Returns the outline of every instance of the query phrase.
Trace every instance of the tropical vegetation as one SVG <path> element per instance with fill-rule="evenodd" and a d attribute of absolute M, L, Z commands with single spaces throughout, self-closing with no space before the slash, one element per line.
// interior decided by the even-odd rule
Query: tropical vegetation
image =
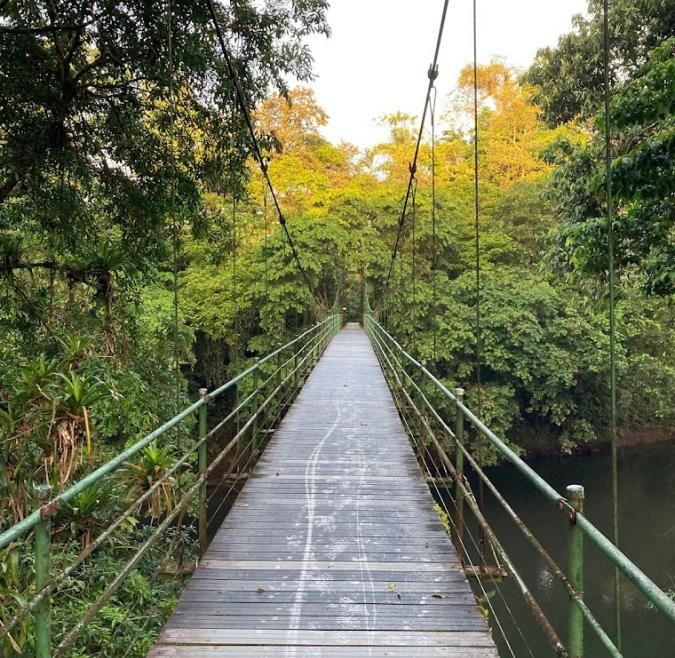
<path fill-rule="evenodd" d="M 205 2 L 0 1 L 0 531 L 26 516 L 36 505 L 33 483 L 43 482 L 60 491 L 183 408 L 201 386 L 210 388 L 307 325 L 338 296 L 352 321 L 360 319 L 365 296 L 400 341 L 451 387 L 463 385 L 488 424 L 524 454 L 569 452 L 598 446 L 608 439 L 608 316 L 601 2 L 594 0 L 556 47 L 541 50 L 528 72 L 496 59 L 478 66 L 479 243 L 475 234 L 474 199 L 473 69 L 463 69 L 454 90 L 440 88 L 435 145 L 426 130 L 398 257 L 386 285 L 419 118 L 395 112 L 381 119 L 390 130 L 387 141 L 366 149 L 328 142 L 320 131 L 329 119 L 311 92 L 312 61 L 305 37 L 327 32 L 325 0 L 216 4 L 281 208 L 312 290 L 306 287 L 278 220 L 275 206 L 251 152 L 251 143 Z M 638 430 L 672 435 L 675 424 L 675 62 L 675 10 L 668 0 L 615 0 L 612 41 L 611 158 L 617 286 L 617 354 L 621 435 Z M 149 611 L 168 614 L 179 588 L 174 578 L 155 582 L 169 548 L 195 541 L 189 522 L 158 546 L 92 622 L 72 655 L 143 656 L 159 623 L 146 624 Z M 168 445 L 152 445 L 120 471 L 108 490 L 92 488 L 57 514 L 57 564 L 67 565 L 122 508 L 170 469 L 181 435 Z M 57 620 L 78 614 L 82 595 L 101 591 L 131 545 L 137 545 L 173 505 L 184 481 L 169 479 L 106 544 L 96 565 L 76 572 L 67 596 L 57 600 Z M 0 556 L 0 609 L 12 611 L 30 594 L 32 557 L 15 545 Z M 33 631 L 28 623 L 0 642 L 1 655 L 28 656 Z M 477 246 L 480 263 L 480 294 L 476 287 Z M 482 384 L 475 384 L 478 354 Z"/>

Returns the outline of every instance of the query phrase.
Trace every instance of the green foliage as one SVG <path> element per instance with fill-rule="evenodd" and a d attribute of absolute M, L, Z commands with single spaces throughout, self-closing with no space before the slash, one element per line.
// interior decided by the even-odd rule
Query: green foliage
<path fill-rule="evenodd" d="M 35 508 L 32 483 L 48 481 L 58 490 L 86 474 L 182 408 L 197 385 L 211 388 L 323 315 L 338 295 L 350 318 L 359 318 L 365 284 L 372 303 L 381 303 L 414 141 L 415 118 L 395 112 L 386 118 L 391 139 L 362 153 L 350 145 L 332 145 L 318 132 L 327 119 L 309 89 L 286 90 L 284 76 L 309 79 L 311 59 L 303 38 L 325 30 L 325 0 L 217 4 L 246 95 L 252 105 L 272 178 L 312 292 L 301 278 L 267 191 L 251 164 L 242 116 L 231 117 L 232 88 L 204 6 L 179 0 L 173 5 L 173 77 L 168 65 L 166 12 L 162 5 L 104 2 L 0 2 L 0 111 L 0 505 L 0 528 L 5 528 Z M 592 1 L 590 20 L 578 19 L 576 30 L 538 57 L 525 83 L 500 60 L 479 67 L 481 323 L 481 388 L 474 384 L 477 341 L 472 136 L 465 128 L 472 101 L 472 70 L 462 71 L 436 146 L 436 231 L 432 231 L 430 144 L 422 143 L 414 207 L 410 207 L 386 301 L 387 328 L 448 385 L 467 388 L 467 402 L 519 452 L 567 451 L 607 437 L 607 317 L 603 291 L 606 257 L 599 77 L 601 73 L 599 2 Z M 665 0 L 622 0 L 614 4 L 613 176 L 619 286 L 617 303 L 619 400 L 623 430 L 675 425 L 675 323 L 673 319 L 673 74 L 673 9 Z M 193 463 L 169 477 L 181 442 L 192 435 L 190 420 L 125 464 L 108 483 L 90 487 L 60 509 L 54 519 L 54 571 L 64 568 L 128 507 L 133 509 L 114 533 L 62 586 L 67 596 L 54 595 L 54 636 L 61 637 L 105 589 L 175 504 L 193 477 Z M 183 574 L 195 542 L 188 508 L 84 630 L 71 656 L 144 656 L 175 602 L 181 583 L 167 574 Z M 34 563 L 27 547 L 17 544 L 0 554 L 0 605 L 9 616 L 32 595 Z M 26 621 L 1 645 L 3 656 L 32 652 L 33 628 Z M 450 411 L 432 388 L 424 391 L 442 411 Z M 136 499 L 163 481 L 142 506 Z"/>
<path fill-rule="evenodd" d="M 613 87 L 610 109 L 610 126 L 612 133 L 612 201 L 614 212 L 615 260 L 620 275 L 633 278 L 649 294 L 665 296 L 675 293 L 675 194 L 672 183 L 675 173 L 675 91 L 671 82 L 675 74 L 675 39 L 659 40 L 663 30 L 671 37 L 675 28 L 675 12 L 670 4 L 659 14 L 652 10 L 661 2 L 640 2 L 634 0 L 618 3 L 615 11 L 639 23 L 636 33 L 626 32 L 626 39 L 633 40 L 638 32 L 643 38 L 623 55 L 631 58 L 631 65 L 621 66 L 615 62 L 618 81 Z M 556 166 L 551 182 L 549 196 L 561 222 L 555 234 L 555 246 L 550 258 L 560 271 L 603 279 L 607 268 L 606 176 L 604 134 L 605 116 L 598 96 L 593 104 L 588 101 L 565 118 L 584 119 L 591 116 L 594 121 L 586 126 L 587 139 L 582 141 L 560 140 L 549 152 L 550 161 Z M 551 79 L 552 71 L 542 72 L 536 64 L 530 73 L 540 85 L 540 94 L 550 95 L 550 87 L 575 78 L 573 73 Z"/>
<path fill-rule="evenodd" d="M 232 113 L 233 88 L 206 4 L 173 0 L 170 26 L 165 4 L 104 0 L 84 3 L 12 0 L 0 3 L 0 343 L 0 529 L 5 529 L 34 509 L 33 482 L 49 482 L 57 492 L 87 474 L 188 403 L 187 382 L 197 332 L 207 327 L 228 341 L 244 331 L 257 332 L 259 319 L 250 309 L 242 322 L 226 309 L 221 289 L 232 285 L 219 269 L 237 247 L 237 237 L 222 226 L 228 208 L 215 193 L 245 198 L 250 142 L 242 115 Z M 246 98 L 252 110 L 275 88 L 284 92 L 287 75 L 303 81 L 311 77 L 311 55 L 304 41 L 312 33 L 327 33 L 325 0 L 284 0 L 267 3 L 214 3 Z M 194 535 L 181 514 L 178 529 L 167 533 L 84 630 L 71 656 L 144 656 L 176 599 L 181 582 L 164 579 L 168 559 L 177 559 L 179 576 L 193 555 Z M 53 520 L 53 573 L 71 564 L 136 499 L 168 474 L 180 444 L 192 431 L 191 418 L 145 450 L 105 483 L 88 488 L 59 509 Z M 85 561 L 53 597 L 53 638 L 60 638 L 108 586 L 193 479 L 190 465 L 165 480 L 143 505 L 137 505 L 91 559 Z M 33 595 L 34 570 L 29 551 L 13 546 L 0 557 L 0 604 L 4 621 Z M 305 320 L 308 293 L 298 292 L 291 262 L 283 262 L 285 285 L 282 334 Z M 26 621 L 0 642 L 2 656 L 32 655 L 32 624 Z M 204 279 L 191 271 L 192 263 L 213 264 L 214 289 L 198 289 Z M 211 324 L 202 311 L 211 302 L 223 316 Z M 241 252 L 239 277 L 248 282 L 248 252 Z M 322 158 L 335 160 L 337 150 L 324 145 Z M 174 276 L 178 278 L 179 309 L 174 308 Z M 312 273 L 321 277 L 322 263 L 309 263 Z M 270 322 L 280 319 L 269 303 Z M 220 250 L 204 248 L 210 237 Z M 247 299 L 259 299 L 259 294 L 246 291 Z"/>
<path fill-rule="evenodd" d="M 602 92 L 604 75 L 603 54 L 603 4 L 601 0 L 589 0 L 589 17 L 575 16 L 573 31 L 561 36 L 556 47 L 549 47 L 539 51 L 525 79 L 536 87 L 532 96 L 547 123 L 555 125 L 580 117 L 585 119 L 593 116 L 603 104 Z M 620 94 L 622 86 L 634 78 L 646 63 L 649 53 L 675 34 L 675 8 L 670 0 L 615 0 L 610 5 L 610 64 L 613 88 Z"/>
<path fill-rule="evenodd" d="M 55 518 L 57 525 L 63 524 L 68 530 L 72 538 L 78 540 L 85 548 L 102 531 L 108 527 L 112 519 L 111 511 L 120 503 L 120 494 L 110 482 L 100 481 L 81 492 L 73 499 L 59 509 Z"/>
<path fill-rule="evenodd" d="M 180 543 L 194 546 L 194 539 L 186 529 L 178 533 L 173 529 L 158 543 L 129 575 L 96 617 L 85 626 L 75 645 L 68 655 L 74 658 L 83 658 L 95 655 L 110 658 L 118 658 L 123 655 L 144 656 L 152 645 L 160 629 L 172 610 L 183 586 L 183 577 L 162 576 L 167 551 L 171 552 Z M 133 549 L 147 539 L 153 526 L 138 527 L 126 533 L 125 544 L 118 543 L 113 547 L 100 549 L 96 554 L 96 559 L 86 561 L 60 586 L 61 594 L 52 597 L 52 637 L 58 641 L 101 595 L 132 555 Z M 3 618 L 7 618 L 30 599 L 32 592 L 29 584 L 33 567 L 29 551 L 20 551 L 20 546 L 14 546 L 9 559 L 4 559 L 0 571 L 0 603 L 3 607 Z M 33 655 L 34 630 L 29 616 L 19 632 L 12 633 L 13 643 L 4 638 L 0 642 L 1 655 L 11 658 Z M 58 573 L 73 561 L 81 549 L 80 541 L 66 541 L 59 544 L 59 551 L 52 556 L 54 573 Z"/>
<path fill-rule="evenodd" d="M 153 519 L 171 511 L 174 506 L 176 482 L 175 478 L 167 475 L 175 461 L 172 451 L 172 446 L 168 445 L 160 446 L 156 443 L 152 443 L 143 449 L 134 462 L 126 464 L 121 476 L 123 481 L 130 489 L 133 498 L 151 489 L 157 482 L 162 481 L 160 485 L 150 496 L 144 508 Z"/>

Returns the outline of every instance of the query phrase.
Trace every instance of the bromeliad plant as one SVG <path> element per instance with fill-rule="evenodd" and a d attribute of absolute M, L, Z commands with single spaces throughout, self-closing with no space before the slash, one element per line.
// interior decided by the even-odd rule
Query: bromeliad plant
<path fill-rule="evenodd" d="M 78 542 L 82 548 L 87 548 L 100 533 L 110 526 L 114 517 L 125 504 L 124 497 L 116 484 L 105 481 L 100 481 L 87 488 L 61 507 L 58 511 L 55 518 L 55 526 L 58 532 Z M 133 531 L 137 521 L 134 517 L 128 517 L 113 535 L 112 539 L 117 542 Z"/>
<path fill-rule="evenodd" d="M 80 337 L 69 336 L 58 341 L 63 349 L 58 358 L 49 358 L 43 355 L 21 369 L 11 396 L 0 402 L 0 505 L 0 525 L 8 525 L 24 517 L 29 507 L 33 482 L 48 482 L 54 489 L 59 490 L 69 483 L 87 461 L 85 453 L 91 461 L 94 455 L 93 432 L 90 410 L 100 399 L 113 393 L 94 375 L 85 376 L 78 371 L 83 360 L 91 356 L 87 351 L 89 344 Z"/>
<path fill-rule="evenodd" d="M 87 408 L 103 396 L 104 392 L 101 388 L 101 382 L 88 382 L 73 371 L 67 374 L 57 373 L 62 382 L 62 388 L 57 399 L 61 413 L 61 417 L 52 436 L 52 440 L 54 444 L 54 457 L 58 457 L 57 468 L 61 485 L 67 482 L 79 456 L 82 451 L 82 443 L 86 440 L 87 453 L 90 459 L 93 455 L 91 428 Z"/>
<path fill-rule="evenodd" d="M 155 519 L 172 510 L 175 504 L 177 485 L 176 479 L 173 475 L 165 477 L 175 462 L 172 447 L 168 445 L 160 446 L 153 442 L 142 450 L 136 461 L 127 463 L 121 473 L 122 480 L 130 487 L 130 494 L 135 498 L 146 492 L 161 479 L 165 478 L 149 497 L 142 511 L 146 512 L 151 518 Z"/>

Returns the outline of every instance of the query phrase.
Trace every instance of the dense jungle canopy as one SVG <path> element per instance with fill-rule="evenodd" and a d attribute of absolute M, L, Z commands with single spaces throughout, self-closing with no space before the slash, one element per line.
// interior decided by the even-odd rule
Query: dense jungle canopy
<path fill-rule="evenodd" d="M 241 1 L 217 6 L 278 196 L 315 297 L 311 297 L 293 260 L 263 182 L 204 3 L 173 0 L 169 18 L 164 4 L 137 0 L 0 2 L 0 527 L 21 518 L 32 507 L 30 483 L 43 478 L 62 488 L 185 406 L 200 385 L 211 388 L 306 325 L 339 296 L 352 319 L 359 319 L 364 288 L 375 306 L 381 298 L 399 218 L 419 118 L 390 110 L 388 141 L 367 149 L 327 141 L 320 133 L 328 118 L 311 91 L 312 59 L 305 37 L 328 31 L 325 0 Z M 589 17 L 579 17 L 555 47 L 541 50 L 527 72 L 513 69 L 505 59 L 482 62 L 478 68 L 481 202 L 482 412 L 486 423 L 525 453 L 568 452 L 608 439 L 607 262 L 600 3 L 591 0 Z M 639 429 L 672 433 L 675 422 L 675 5 L 669 0 L 616 0 L 613 4 L 612 168 L 618 277 L 617 319 L 620 424 L 625 437 Z M 426 131 L 420 155 L 415 195 L 387 298 L 389 329 L 451 387 L 465 386 L 469 405 L 474 398 L 475 272 L 473 141 L 473 69 L 467 66 L 452 89 L 439 89 L 435 149 L 437 235 L 432 237 L 431 141 Z M 78 507 L 67 520 L 78 542 L 90 521 Z M 162 470 L 162 454 L 153 453 L 140 468 Z M 146 486 L 143 473 L 129 471 L 130 488 Z"/>

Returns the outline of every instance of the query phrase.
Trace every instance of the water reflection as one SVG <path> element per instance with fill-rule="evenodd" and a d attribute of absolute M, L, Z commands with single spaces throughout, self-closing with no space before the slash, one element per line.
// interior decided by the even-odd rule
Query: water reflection
<path fill-rule="evenodd" d="M 620 460 L 620 527 L 623 551 L 635 562 L 662 588 L 675 590 L 675 443 L 625 450 Z M 554 575 L 495 502 L 486 495 L 486 511 L 491 524 L 564 642 L 567 636 L 568 599 Z M 554 509 L 511 467 L 498 467 L 490 470 L 490 477 L 561 567 L 566 570 L 568 529 L 564 515 Z M 538 460 L 531 465 L 561 493 L 569 483 L 580 483 L 586 487 L 586 514 L 606 535 L 610 534 L 611 504 L 610 465 L 608 456 L 584 456 L 562 459 Z M 622 596 L 624 655 L 628 658 L 675 658 L 675 629 L 625 578 L 622 582 Z M 496 610 L 517 656 L 553 656 L 552 652 L 512 583 L 507 579 L 500 587 L 506 603 L 498 596 L 493 598 Z M 607 560 L 587 541 L 585 551 L 585 579 L 586 601 L 608 632 L 613 635 L 614 601 L 613 571 Z M 587 627 L 586 632 L 586 658 L 602 658 L 607 655 Z M 501 641 L 501 656 L 511 655 Z M 512 611 L 515 618 L 511 620 L 507 607 Z"/>

